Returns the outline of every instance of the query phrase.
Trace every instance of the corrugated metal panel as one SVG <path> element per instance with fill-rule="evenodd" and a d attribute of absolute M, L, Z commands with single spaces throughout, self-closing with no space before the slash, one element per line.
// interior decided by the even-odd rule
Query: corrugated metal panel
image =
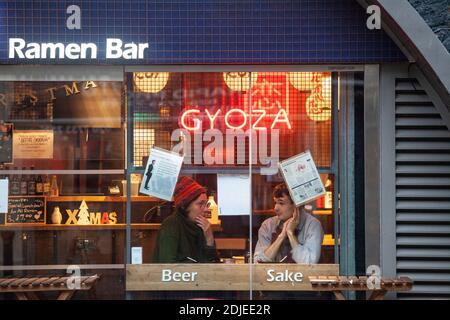
<path fill-rule="evenodd" d="M 439 113 L 428 96 L 415 79 L 396 79 L 396 117 L 395 121 L 396 151 L 396 214 L 397 276 L 410 276 L 414 281 L 413 291 L 398 294 L 398 299 L 450 298 L 450 133 Z"/>
<path fill-rule="evenodd" d="M 397 94 L 402 93 L 408 93 L 412 92 L 415 93 L 419 92 L 421 93 L 425 93 L 423 89 L 420 84 L 416 81 L 414 81 L 414 82 L 409 79 L 398 79 L 396 86 L 396 92 Z"/>
<path fill-rule="evenodd" d="M 397 130 L 396 133 L 396 137 L 399 138 L 416 139 L 436 138 L 447 139 L 449 134 L 448 130 L 442 129 L 443 130 L 435 129 L 437 130 L 425 129 L 405 129 L 403 130 Z"/>
<path fill-rule="evenodd" d="M 413 213 L 398 213 L 396 219 L 398 223 L 401 222 L 434 222 L 438 223 L 443 222 L 450 222 L 450 212 L 443 213 L 421 212 L 417 212 Z"/>
<path fill-rule="evenodd" d="M 445 200 L 437 201 L 434 200 L 430 201 L 424 201 L 426 200 L 421 201 L 410 200 L 397 199 L 397 204 L 396 206 L 397 210 L 415 210 L 413 209 L 421 210 L 425 209 L 436 210 L 450 210 L 450 201 L 443 201 Z"/>
<path fill-rule="evenodd" d="M 441 198 L 448 199 L 449 197 L 449 190 L 447 189 L 399 189 L 401 190 L 397 190 L 396 195 L 399 198 Z"/>
<path fill-rule="evenodd" d="M 403 246 L 413 246 L 417 247 L 426 246 L 434 247 L 449 246 L 450 241 L 450 237 L 446 237 L 428 236 L 405 236 L 397 235 L 396 243 L 398 248 L 400 248 Z"/>
<path fill-rule="evenodd" d="M 450 250 L 446 249 L 447 248 L 441 249 L 434 249 L 432 248 L 418 249 L 401 248 L 397 250 L 397 257 L 402 258 L 450 258 Z"/>
<path fill-rule="evenodd" d="M 408 277 L 414 280 L 415 281 L 420 281 L 425 282 L 423 281 L 430 282 L 450 282 L 450 273 L 424 273 L 416 272 L 418 273 L 401 272 L 403 273 L 398 273 L 398 276 L 401 277 L 403 276 Z"/>
<path fill-rule="evenodd" d="M 415 104 L 432 103 L 427 95 L 418 93 L 419 94 L 411 94 L 399 92 L 396 92 L 396 104 Z"/>
<path fill-rule="evenodd" d="M 435 261 L 415 260 L 400 260 L 402 261 L 397 261 L 397 270 L 431 270 L 436 271 L 443 270 L 450 270 L 450 261 Z"/>
<path fill-rule="evenodd" d="M 401 174 L 414 174 L 414 175 L 433 174 L 446 175 L 450 174 L 450 167 L 446 165 L 435 165 L 431 166 L 423 165 L 405 165 L 397 164 L 396 167 L 396 173 Z"/>
<path fill-rule="evenodd" d="M 450 150 L 450 142 L 443 142 L 429 141 L 425 142 L 419 141 L 397 141 L 395 145 L 395 147 L 398 151 L 407 150 L 414 150 L 419 151 L 417 150 L 430 151 L 440 150 L 442 151 L 446 150 Z"/>
<path fill-rule="evenodd" d="M 450 154 L 432 153 L 410 153 L 400 154 L 398 153 L 395 159 L 399 162 L 449 162 L 450 164 Z"/>
<path fill-rule="evenodd" d="M 403 106 L 397 106 L 396 111 L 397 115 L 409 115 L 407 116 L 416 115 L 420 115 L 424 116 L 429 115 L 439 115 L 439 113 L 434 106 L 424 105 L 407 105 Z"/>
<path fill-rule="evenodd" d="M 397 180 L 397 186 L 450 186 L 450 178 L 444 177 L 398 177 Z"/>
<path fill-rule="evenodd" d="M 444 127 L 445 123 L 440 119 L 430 118 L 424 118 L 420 119 L 416 118 L 398 118 L 395 123 L 396 126 L 402 126 L 406 127 L 411 126 L 440 126 Z"/>
<path fill-rule="evenodd" d="M 401 225 L 397 224 L 397 226 L 396 230 L 397 234 L 449 234 L 450 236 L 450 225 L 441 225 L 429 224 L 431 225 L 425 224 Z"/>
<path fill-rule="evenodd" d="M 450 285 L 439 285 L 434 283 L 426 284 L 422 284 L 418 283 L 413 286 L 413 287 L 410 293 L 415 294 L 413 293 L 424 294 L 424 293 L 431 294 L 437 294 L 444 295 L 448 294 L 449 291 L 450 293 Z"/>

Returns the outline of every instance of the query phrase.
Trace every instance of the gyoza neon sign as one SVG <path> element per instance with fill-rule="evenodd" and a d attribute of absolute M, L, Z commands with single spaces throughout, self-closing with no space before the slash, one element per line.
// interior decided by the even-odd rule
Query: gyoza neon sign
<path fill-rule="evenodd" d="M 185 129 L 190 131 L 214 129 L 218 128 L 222 130 L 237 130 L 241 129 L 266 130 L 270 129 L 291 130 L 292 126 L 289 116 L 289 84 L 285 73 L 272 73 L 258 73 L 258 80 L 253 83 L 251 90 L 242 93 L 240 103 L 235 101 L 232 105 L 232 107 L 224 105 L 220 106 L 187 107 L 182 113 L 180 119 L 180 126 Z"/>
<path fill-rule="evenodd" d="M 247 114 L 243 109 L 234 108 L 226 112 L 224 116 L 220 115 L 224 113 L 219 109 L 212 113 L 207 109 L 205 109 L 203 114 L 199 109 L 188 109 L 183 112 L 181 116 L 180 123 L 183 128 L 192 131 L 201 130 L 205 114 L 209 125 L 210 126 L 202 129 L 214 129 L 218 123 L 218 119 L 222 119 L 227 129 L 237 130 L 240 129 L 246 129 L 250 127 L 250 117 L 254 117 L 257 119 L 252 122 L 251 128 L 255 130 L 267 130 L 268 126 L 261 126 L 260 123 L 270 118 L 265 109 L 253 109 L 251 115 Z M 270 129 L 278 128 L 277 129 L 287 128 L 291 130 L 292 126 L 289 120 L 287 112 L 283 109 L 279 109 L 272 122 L 271 121 Z M 236 123 L 232 123 L 230 119 L 237 120 Z M 193 126 L 189 124 L 188 121 L 192 122 Z"/>

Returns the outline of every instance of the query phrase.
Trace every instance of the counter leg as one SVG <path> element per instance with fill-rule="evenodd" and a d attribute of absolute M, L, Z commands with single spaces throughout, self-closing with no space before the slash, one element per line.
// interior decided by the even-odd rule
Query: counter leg
<path fill-rule="evenodd" d="M 72 291 L 62 291 L 57 298 L 57 300 L 70 300 L 75 293 L 75 290 L 70 290 Z"/>
<path fill-rule="evenodd" d="M 333 291 L 334 294 L 336 299 L 339 300 L 346 300 L 346 299 L 342 292 L 340 291 Z"/>
<path fill-rule="evenodd" d="M 377 290 L 373 291 L 368 299 L 369 300 L 383 300 L 385 295 L 388 292 L 385 290 Z"/>

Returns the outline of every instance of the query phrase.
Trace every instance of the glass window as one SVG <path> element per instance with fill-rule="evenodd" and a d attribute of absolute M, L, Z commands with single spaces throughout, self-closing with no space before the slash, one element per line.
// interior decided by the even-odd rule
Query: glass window
<path fill-rule="evenodd" d="M 347 218 L 340 210 L 342 196 L 339 189 L 339 148 L 346 145 L 346 135 L 338 129 L 346 117 L 340 110 L 356 108 L 354 86 L 353 73 L 309 72 L 266 72 L 262 66 L 257 72 L 127 72 L 124 81 L 26 81 L 0 82 L 0 98 L 1 178 L 8 178 L 8 213 L 0 213 L 0 277 L 24 277 L 31 281 L 53 281 L 68 284 L 79 274 L 88 283 L 65 298 L 86 299 L 189 299 L 202 298 L 219 299 L 328 298 L 309 292 L 302 294 L 301 280 L 293 287 L 277 271 L 303 269 L 302 264 L 315 264 L 317 269 L 337 274 L 340 255 L 340 221 Z M 291 193 L 279 185 L 284 182 L 278 163 L 310 150 L 324 187 L 324 195 L 301 207 L 296 221 L 295 207 L 290 201 Z M 154 190 L 171 186 L 169 179 L 156 179 L 159 165 L 152 162 L 151 148 L 163 149 L 184 158 L 172 201 L 140 192 L 144 186 Z M 38 294 L 45 298 L 57 297 L 60 292 L 50 290 Z"/>
<path fill-rule="evenodd" d="M 123 85 L 118 81 L 20 81 L 0 83 L 1 126 L 10 129 L 2 141 L 2 170 L 1 175 L 8 178 L 9 188 L 1 192 L 8 192 L 8 212 L 0 215 L 1 277 L 20 277 L 23 283 L 34 282 L 33 288 L 42 289 L 36 292 L 17 283 L 8 297 L 32 298 L 36 296 L 40 298 L 111 299 L 121 299 L 125 297 L 123 287 L 126 213 L 126 195 L 122 188 L 125 177 L 125 139 Z M 74 289 L 68 294 L 60 290 L 69 287 Z"/>
<path fill-rule="evenodd" d="M 259 231 L 264 221 L 274 216 L 275 201 L 272 190 L 284 180 L 278 172 L 278 162 L 308 150 L 312 153 L 326 191 L 325 196 L 314 201 L 306 209 L 306 213 L 320 224 L 323 235 L 317 243 L 318 250 L 317 259 L 298 262 L 336 264 L 336 201 L 335 197 L 336 155 L 333 150 L 336 137 L 332 135 L 338 103 L 333 103 L 332 74 L 328 72 L 259 72 L 136 72 L 127 74 L 128 102 L 133 134 L 131 173 L 142 175 L 148 160 L 150 148 L 155 147 L 171 150 L 185 157 L 180 175 L 190 177 L 207 189 L 207 199 L 212 199 L 211 221 L 219 262 L 236 264 L 253 262 Z M 182 251 L 182 256 L 173 259 L 173 263 L 194 263 L 199 261 L 187 261 L 179 242 L 170 249 L 164 246 L 159 238 L 168 239 L 165 226 L 157 225 L 155 229 L 137 232 L 141 237 L 136 240 L 132 232 L 132 246 L 143 247 L 144 261 L 153 261 L 147 272 L 155 275 L 146 287 L 138 283 L 129 287 L 133 295 L 142 298 L 240 298 L 253 294 L 247 285 L 245 290 L 220 290 L 208 285 L 208 276 L 214 276 L 223 269 L 221 264 L 209 266 L 210 274 L 199 265 L 190 265 L 181 270 L 197 270 L 200 274 L 207 273 L 196 284 L 205 290 L 187 292 L 190 286 L 174 286 L 161 284 L 162 274 L 159 257 L 160 251 Z M 150 215 L 158 223 L 163 222 L 178 209 L 172 203 L 160 202 Z M 253 264 L 248 264 L 241 270 L 250 285 L 250 269 Z M 142 213 L 134 209 L 131 213 L 131 221 L 143 220 L 136 217 Z M 233 282 L 233 273 L 225 273 L 222 281 Z M 253 298 L 267 298 L 259 295 Z M 168 283 L 174 279 L 167 277 Z"/>

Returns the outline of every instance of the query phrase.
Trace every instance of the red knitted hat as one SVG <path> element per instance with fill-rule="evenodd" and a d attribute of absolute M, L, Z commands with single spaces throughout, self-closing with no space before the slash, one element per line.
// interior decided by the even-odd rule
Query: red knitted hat
<path fill-rule="evenodd" d="M 180 176 L 174 190 L 174 201 L 176 207 L 184 207 L 194 200 L 203 193 L 206 193 L 206 189 L 199 184 L 191 178 L 186 176 Z"/>

